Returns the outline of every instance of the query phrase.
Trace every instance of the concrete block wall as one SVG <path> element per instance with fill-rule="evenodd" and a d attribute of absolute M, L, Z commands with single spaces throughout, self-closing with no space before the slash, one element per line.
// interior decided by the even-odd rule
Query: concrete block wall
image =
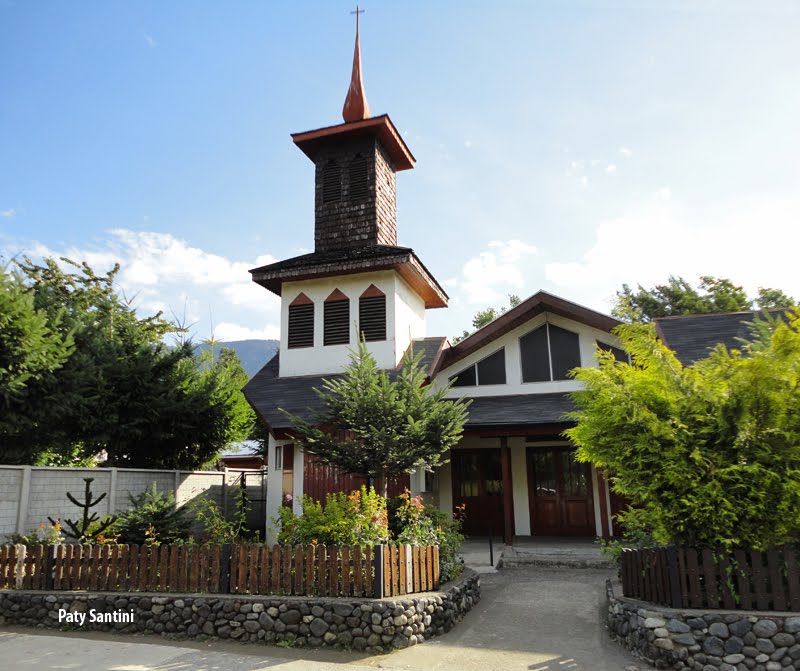
<path fill-rule="evenodd" d="M 236 486 L 241 477 L 241 471 L 176 471 L 110 468 L 75 468 L 16 466 L 0 465 L 0 543 L 5 542 L 8 535 L 15 533 L 26 533 L 42 524 L 48 524 L 48 517 L 77 519 L 82 511 L 65 497 L 68 491 L 79 500 L 83 500 L 85 484 L 84 478 L 92 477 L 91 489 L 94 499 L 105 492 L 106 498 L 93 510 L 101 517 L 108 514 L 123 512 L 130 507 L 129 495 L 137 495 L 150 488 L 155 481 L 159 491 L 173 493 L 179 506 L 201 495 L 207 495 L 221 506 L 227 505 L 229 513 L 233 511 L 234 497 L 226 495 L 226 489 Z M 248 477 L 248 493 L 254 500 L 261 496 L 260 478 L 253 476 L 252 483 Z"/>
<path fill-rule="evenodd" d="M 0 533 L 6 529 L 10 529 L 12 533 L 16 528 L 20 497 L 23 479 L 23 467 L 18 468 L 0 469 Z"/>

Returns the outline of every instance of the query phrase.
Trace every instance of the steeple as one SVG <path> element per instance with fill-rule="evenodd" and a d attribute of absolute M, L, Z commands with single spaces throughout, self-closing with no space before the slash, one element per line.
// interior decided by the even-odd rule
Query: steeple
<path fill-rule="evenodd" d="M 359 14 L 364 12 L 357 6 L 355 13 L 356 17 L 356 32 L 352 71 L 350 84 L 345 101 L 342 113 L 344 121 L 348 123 L 363 120 L 369 118 L 370 114 L 362 79 L 360 49 L 359 30 Z"/>

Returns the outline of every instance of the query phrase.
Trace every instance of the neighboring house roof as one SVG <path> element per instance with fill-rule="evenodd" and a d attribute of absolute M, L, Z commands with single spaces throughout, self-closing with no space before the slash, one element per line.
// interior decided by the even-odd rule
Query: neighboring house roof
<path fill-rule="evenodd" d="M 503 426 L 518 426 L 569 422 L 564 414 L 577 409 L 571 398 L 570 393 L 561 393 L 527 394 L 496 396 L 472 397 L 472 402 L 469 408 L 469 417 L 466 424 L 467 428 Z"/>
<path fill-rule="evenodd" d="M 758 313 L 753 311 L 731 313 L 688 315 L 673 316 L 653 319 L 656 332 L 661 341 L 674 352 L 683 365 L 688 366 L 708 356 L 713 348 L 720 343 L 729 349 L 742 349 L 741 339 L 750 339 L 751 333 L 748 323 L 753 321 Z M 773 310 L 771 314 L 781 314 L 783 310 Z"/>
<path fill-rule="evenodd" d="M 610 331 L 623 322 L 614 318 L 543 291 L 541 290 L 466 338 L 446 349 L 443 353 L 437 371 L 448 367 L 521 325 L 543 312 L 548 312 L 606 331 Z"/>
<path fill-rule="evenodd" d="M 323 405 L 321 400 L 313 389 L 322 387 L 324 379 L 340 379 L 342 374 L 333 374 L 287 377 L 279 377 L 279 352 L 248 382 L 243 391 L 247 399 L 273 431 L 291 429 L 291 423 L 281 409 L 307 421 L 313 421 L 317 412 L 323 411 Z M 413 340 L 410 349 L 417 353 L 421 348 L 423 354 L 421 364 L 429 377 L 447 339 L 445 338 L 433 337 Z"/>
<path fill-rule="evenodd" d="M 277 295 L 281 295 L 282 284 L 287 281 L 297 281 L 381 270 L 394 270 L 424 299 L 426 308 L 446 307 L 448 302 L 447 294 L 419 259 L 411 248 L 385 245 L 369 245 L 347 249 L 309 253 L 250 270 L 253 280 Z"/>

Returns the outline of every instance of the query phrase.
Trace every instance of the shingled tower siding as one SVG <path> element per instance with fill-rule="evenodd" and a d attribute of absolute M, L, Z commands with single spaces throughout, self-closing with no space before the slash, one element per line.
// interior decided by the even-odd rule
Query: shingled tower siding
<path fill-rule="evenodd" d="M 394 165 L 376 138 L 363 138 L 329 145 L 315 157 L 315 252 L 333 251 L 375 245 L 397 245 L 396 218 L 396 174 Z M 331 161 L 335 161 L 339 168 L 341 183 L 341 197 L 337 200 L 325 202 L 323 195 L 325 167 Z M 367 187 L 366 194 L 361 198 L 353 197 L 351 190 L 351 165 L 359 154 L 365 160 Z"/>

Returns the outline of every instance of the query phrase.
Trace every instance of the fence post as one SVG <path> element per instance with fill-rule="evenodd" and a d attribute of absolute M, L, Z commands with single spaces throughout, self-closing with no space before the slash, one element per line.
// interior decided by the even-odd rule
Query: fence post
<path fill-rule="evenodd" d="M 232 591 L 231 586 L 230 566 L 232 557 L 233 547 L 231 544 L 223 544 L 221 549 L 220 558 L 220 578 L 219 583 L 221 592 L 229 595 Z"/>
<path fill-rule="evenodd" d="M 24 545 L 16 545 L 16 562 L 14 570 L 15 582 L 15 589 L 22 589 L 25 575 L 25 568 L 27 547 Z"/>
<path fill-rule="evenodd" d="M 56 545 L 46 547 L 45 558 L 44 577 L 45 575 L 44 588 L 49 591 L 53 591 L 54 587 L 55 556 L 58 546 Z"/>
<path fill-rule="evenodd" d="M 682 592 L 678 567 L 677 554 L 675 546 L 670 546 L 666 548 L 666 555 L 670 587 L 671 604 L 673 608 L 682 608 Z"/>
<path fill-rule="evenodd" d="M 383 545 L 376 545 L 374 548 L 373 558 L 374 568 L 374 582 L 373 580 L 374 598 L 379 599 L 384 598 L 384 581 L 383 577 L 384 559 L 384 553 L 387 548 Z"/>

